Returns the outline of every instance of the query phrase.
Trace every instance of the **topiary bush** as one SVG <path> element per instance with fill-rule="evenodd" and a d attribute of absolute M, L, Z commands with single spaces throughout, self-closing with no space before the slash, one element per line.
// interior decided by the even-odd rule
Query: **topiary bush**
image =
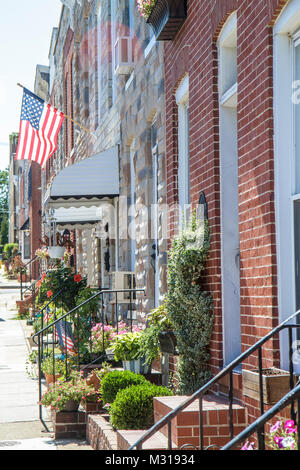
<path fill-rule="evenodd" d="M 116 397 L 116 396 L 119 391 L 124 389 L 133 385 L 148 384 L 150 383 L 145 378 L 143 375 L 137 374 L 130 371 L 120 371 L 116 370 L 107 374 L 103 379 L 101 385 L 101 392 L 102 400 L 104 404 L 108 403 L 112 404 Z"/>
<path fill-rule="evenodd" d="M 195 211 L 190 222 L 186 224 L 179 237 L 173 240 L 169 255 L 168 270 L 168 281 L 167 314 L 172 323 L 177 340 L 177 346 L 179 354 L 178 368 L 179 392 L 183 394 L 192 394 L 208 381 L 211 376 L 208 362 L 210 357 L 208 349 L 213 329 L 214 320 L 213 313 L 213 303 L 212 296 L 203 287 L 203 271 L 209 255 L 209 229 L 207 220 L 201 224 L 197 219 Z"/>
<path fill-rule="evenodd" d="M 125 429 L 147 429 L 154 424 L 154 419 L 153 398 L 161 396 L 172 396 L 173 392 L 166 387 L 154 385 L 148 382 L 148 384 L 143 384 L 129 387 L 123 390 L 119 391 L 115 399 L 110 408 L 110 420 L 113 427 L 120 430 Z"/>

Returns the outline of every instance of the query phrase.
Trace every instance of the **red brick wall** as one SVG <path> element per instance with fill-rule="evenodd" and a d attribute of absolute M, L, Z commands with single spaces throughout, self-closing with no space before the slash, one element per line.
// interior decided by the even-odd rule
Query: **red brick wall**
<path fill-rule="evenodd" d="M 239 218 L 241 265 L 241 308 L 242 350 L 246 349 L 273 328 L 278 321 L 274 191 L 273 116 L 273 74 L 272 25 L 286 2 L 275 0 L 220 1 L 204 0 L 199 11 L 199 1 L 188 0 L 188 18 L 174 40 L 165 44 L 166 127 L 167 137 L 167 200 L 170 205 L 177 200 L 177 109 L 174 96 L 179 83 L 185 74 L 189 73 L 190 101 L 190 164 L 191 198 L 193 205 L 198 202 L 200 192 L 204 190 L 208 204 L 208 211 L 211 234 L 211 253 L 206 272 L 207 286 L 214 296 L 215 316 L 215 331 L 211 342 L 212 366 L 215 372 L 222 365 L 222 316 L 221 293 L 219 143 L 218 88 L 218 66 L 216 40 L 223 25 L 230 14 L 237 8 L 238 26 L 238 123 L 239 179 Z M 264 366 L 278 365 L 278 341 L 269 341 L 264 351 Z M 174 227 L 171 219 L 169 230 L 172 237 Z"/>

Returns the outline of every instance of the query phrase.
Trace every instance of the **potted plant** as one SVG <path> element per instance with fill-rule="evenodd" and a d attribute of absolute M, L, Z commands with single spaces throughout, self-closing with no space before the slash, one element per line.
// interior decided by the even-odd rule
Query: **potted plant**
<path fill-rule="evenodd" d="M 296 423 L 291 419 L 281 419 L 276 421 L 270 429 L 269 433 L 266 434 L 266 443 L 269 450 L 298 450 L 298 431 Z M 247 441 L 240 450 L 254 450 L 255 443 Z"/>
<path fill-rule="evenodd" d="M 52 387 L 42 396 L 40 404 L 44 406 L 49 407 L 56 412 L 63 411 L 77 411 L 80 403 L 83 400 L 91 399 L 93 397 L 100 400 L 100 396 L 93 386 L 87 384 L 86 380 L 82 377 L 81 373 L 73 371 L 70 380 L 65 382 L 56 384 Z"/>
<path fill-rule="evenodd" d="M 138 0 L 137 3 L 139 14 L 146 19 L 147 23 L 151 25 L 154 31 L 157 40 L 173 40 L 179 30 L 183 24 L 187 17 L 187 0 Z"/>
<path fill-rule="evenodd" d="M 56 382 L 58 378 L 63 377 L 66 371 L 66 365 L 64 361 L 60 358 L 58 357 L 54 357 L 53 359 L 53 353 L 42 360 L 41 366 L 41 370 L 43 373 L 45 377 L 48 389 L 52 383 Z M 53 373 L 54 370 L 54 375 Z"/>
<path fill-rule="evenodd" d="M 136 373 L 143 374 L 147 374 L 149 371 L 149 365 L 145 363 L 146 358 L 141 347 L 142 345 L 142 341 L 143 331 L 137 331 L 133 332 L 129 332 L 119 335 L 115 336 L 112 343 L 112 349 L 114 353 L 115 362 L 122 361 L 124 370 L 128 370 Z"/>
<path fill-rule="evenodd" d="M 142 337 L 141 348 L 145 356 L 146 362 L 150 367 L 153 360 L 158 359 L 161 353 L 177 355 L 177 351 L 176 347 L 177 341 L 174 333 L 172 324 L 167 316 L 166 309 L 166 301 L 158 307 L 152 310 L 148 316 L 146 328 Z"/>

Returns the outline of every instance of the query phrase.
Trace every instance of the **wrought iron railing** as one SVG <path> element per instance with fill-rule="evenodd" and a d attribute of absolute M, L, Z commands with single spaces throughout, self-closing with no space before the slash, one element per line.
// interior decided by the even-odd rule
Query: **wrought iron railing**
<path fill-rule="evenodd" d="M 141 450 L 143 445 L 148 439 L 165 426 L 167 426 L 168 432 L 168 449 L 172 450 L 171 428 L 172 420 L 177 416 L 191 404 L 197 400 L 199 403 L 199 446 L 200 450 L 204 450 L 204 440 L 203 401 L 207 392 L 211 391 L 215 393 L 215 388 L 224 377 L 229 375 L 229 390 L 228 394 L 229 418 L 230 440 L 234 439 L 234 430 L 233 407 L 234 402 L 233 373 L 244 361 L 255 353 L 257 354 L 259 381 L 259 398 L 260 416 L 264 415 L 263 376 L 263 360 L 262 349 L 265 343 L 284 330 L 288 329 L 289 351 L 289 378 L 290 390 L 293 390 L 294 386 L 293 347 L 292 348 L 293 338 L 293 329 L 300 329 L 300 324 L 289 324 L 289 322 L 297 318 L 300 313 L 300 309 L 293 314 L 233 361 L 202 387 L 187 399 L 180 405 L 166 415 L 145 432 L 128 450 Z M 261 421 L 257 429 L 258 441 L 259 449 L 265 449 L 264 428 L 264 421 Z M 290 398 L 291 414 L 291 418 L 295 420 L 296 415 L 294 403 L 295 399 L 292 393 Z"/>
<path fill-rule="evenodd" d="M 145 293 L 144 289 L 128 289 L 112 290 L 106 289 L 98 291 L 69 311 L 58 318 L 56 314 L 59 303 L 59 299 L 63 300 L 63 295 L 66 288 L 62 288 L 43 308 L 40 312 L 41 316 L 42 326 L 40 330 L 33 335 L 33 341 L 38 347 L 38 370 L 39 392 L 39 403 L 40 403 L 42 395 L 42 361 L 46 356 L 51 355 L 53 368 L 53 383 L 55 384 L 55 375 L 56 367 L 55 365 L 58 360 L 55 353 L 55 347 L 60 344 L 59 337 L 62 331 L 68 336 L 68 332 L 74 347 L 68 347 L 66 337 L 63 350 L 64 374 L 65 378 L 68 378 L 71 368 L 79 370 L 84 370 L 99 362 L 102 363 L 107 359 L 105 351 L 105 325 L 110 323 L 119 332 L 119 323 L 124 320 L 119 317 L 119 309 L 118 294 L 129 293 L 129 301 L 128 301 L 130 316 L 128 320 L 129 331 L 132 331 L 134 322 L 133 315 L 133 300 L 138 292 Z M 102 324 L 102 352 L 95 353 L 91 339 L 91 331 L 93 327 L 99 320 Z M 87 315 L 83 311 L 84 307 L 99 296 L 101 297 L 100 306 L 100 311 L 96 316 L 91 313 Z M 84 322 L 84 330 L 89 340 L 88 357 L 86 361 L 81 354 L 80 349 L 81 342 L 80 334 Z M 54 320 L 44 326 L 45 314 L 51 303 L 55 306 L 51 313 Z M 109 296 L 107 304 L 115 305 L 110 319 L 105 313 L 105 296 Z M 39 418 L 47 430 L 43 417 L 43 412 L 42 405 L 39 404 Z M 76 355 L 72 354 L 76 350 Z M 73 340 L 70 336 L 74 336 Z"/>
<path fill-rule="evenodd" d="M 19 270 L 20 276 L 20 297 L 22 301 L 24 296 L 24 295 L 26 291 L 27 291 L 31 288 L 31 284 L 24 289 L 23 282 L 23 277 L 24 271 L 26 274 L 28 267 L 29 269 L 29 275 L 30 277 L 29 282 L 31 283 L 33 278 L 32 273 L 32 266 L 34 262 L 38 260 L 38 258 L 36 254 L 32 259 L 31 259 L 25 264 L 21 266 L 20 266 Z"/>

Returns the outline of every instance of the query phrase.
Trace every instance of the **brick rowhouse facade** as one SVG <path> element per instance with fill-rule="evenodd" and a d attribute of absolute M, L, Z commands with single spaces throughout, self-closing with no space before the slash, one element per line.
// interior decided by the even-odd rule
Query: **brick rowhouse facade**
<path fill-rule="evenodd" d="M 78 121 L 94 133 L 95 139 L 67 121 L 59 136 L 58 149 L 43 178 L 43 192 L 53 176 L 67 166 L 116 145 L 120 151 L 120 194 L 131 204 L 132 162 L 135 180 L 134 195 L 136 202 L 149 207 L 152 203 L 153 170 L 152 149 L 153 123 L 156 127 L 158 203 L 172 205 L 179 202 L 178 164 L 180 151 L 178 93 L 188 76 L 189 154 L 189 181 L 190 199 L 193 206 L 198 205 L 200 193 L 204 192 L 207 201 L 211 240 L 210 256 L 205 273 L 206 287 L 213 295 L 215 323 L 210 350 L 213 375 L 227 364 L 224 341 L 226 313 L 223 307 L 222 238 L 222 113 L 220 103 L 220 69 L 219 40 L 236 11 L 237 104 L 230 107 L 236 109 L 237 183 L 237 200 L 239 247 L 239 292 L 240 350 L 244 351 L 279 323 L 276 222 L 275 213 L 273 46 L 273 27 L 288 1 L 268 1 L 206 0 L 200 3 L 195 0 L 187 0 L 187 18 L 174 40 L 164 43 L 157 41 L 151 46 L 148 27 L 130 2 L 116 2 L 120 7 L 112 13 L 111 2 L 105 1 L 64 2 L 59 26 L 52 44 L 50 72 L 53 76 L 50 94 L 52 103 L 70 113 Z M 117 251 L 113 240 L 106 240 L 110 257 L 110 270 L 132 271 L 132 250 L 136 249 L 134 267 L 138 287 L 146 287 L 146 297 L 140 302 L 142 313 L 148 313 L 154 304 L 153 238 L 147 237 L 133 247 L 128 240 L 121 240 Z M 106 247 L 100 248 L 96 228 L 76 230 L 77 269 L 92 280 L 93 285 L 100 284 L 100 267 Z M 134 65 L 126 74 L 114 75 L 112 27 L 115 31 L 115 38 L 132 35 L 134 39 Z M 166 290 L 167 247 L 177 228 L 177 220 L 169 219 L 168 240 L 159 239 L 159 268 L 160 302 Z M 263 347 L 263 367 L 280 366 L 279 341 L 275 338 Z M 234 385 L 251 418 L 258 416 L 258 402 L 242 395 L 240 374 L 234 376 Z M 132 31 L 128 27 L 128 8 L 133 10 L 134 24 Z M 258 367 L 257 359 L 252 357 L 242 368 Z M 108 270 L 105 266 L 103 284 L 107 288 Z M 171 370 L 176 368 L 176 358 L 170 357 Z M 135 221 L 140 230 L 139 212 L 135 212 Z"/>
<path fill-rule="evenodd" d="M 187 0 L 188 12 L 187 19 L 174 40 L 165 44 L 166 133 L 167 199 L 169 204 L 176 202 L 178 197 L 177 185 L 178 155 L 177 127 L 178 120 L 175 96 L 178 85 L 185 75 L 189 76 L 190 179 L 191 201 L 194 206 L 198 203 L 200 192 L 204 190 L 208 204 L 208 216 L 211 233 L 211 251 L 206 273 L 207 287 L 213 294 L 215 310 L 215 326 L 211 346 L 211 363 L 215 372 L 224 366 L 223 347 L 221 256 L 220 157 L 218 66 L 218 54 L 217 43 L 221 30 L 232 13 L 237 11 L 237 75 L 238 91 L 237 114 L 238 174 L 238 205 L 240 248 L 240 293 L 241 351 L 245 350 L 278 324 L 278 307 L 274 181 L 273 104 L 273 25 L 287 1 L 243 1 L 227 0 L 216 2 L 209 0 L 201 2 L 201 10 L 197 1 Z M 277 339 L 267 343 L 263 349 L 263 367 L 279 366 L 279 345 Z M 256 416 L 258 403 L 244 396 L 250 416 Z M 174 233 L 174 225 L 170 223 L 170 234 Z M 257 360 L 252 360 L 251 366 L 257 367 Z"/>

